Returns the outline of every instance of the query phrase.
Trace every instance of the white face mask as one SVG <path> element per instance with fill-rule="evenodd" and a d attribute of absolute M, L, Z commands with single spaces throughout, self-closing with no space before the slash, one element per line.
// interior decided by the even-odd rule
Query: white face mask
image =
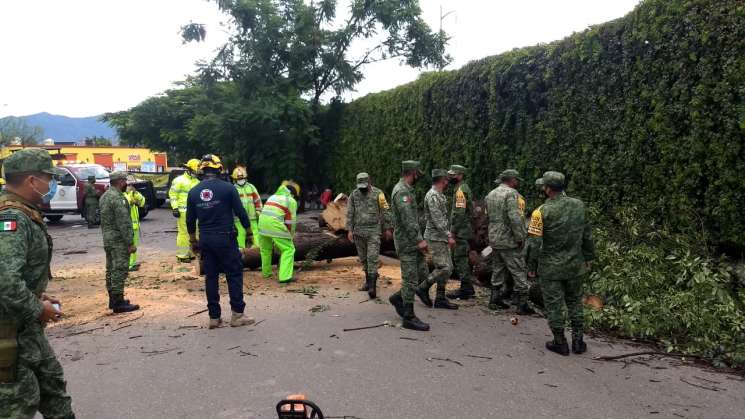
<path fill-rule="evenodd" d="M 241 186 L 242 186 L 246 184 L 246 180 L 244 179 L 238 179 L 236 183 Z"/>

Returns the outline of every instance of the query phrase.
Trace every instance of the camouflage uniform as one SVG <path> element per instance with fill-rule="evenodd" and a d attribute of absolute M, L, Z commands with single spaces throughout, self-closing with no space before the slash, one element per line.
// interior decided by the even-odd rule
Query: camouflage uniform
<path fill-rule="evenodd" d="M 119 190 L 112 187 L 105 192 L 100 200 L 101 227 L 106 258 L 106 285 L 110 298 L 116 301 L 123 298 L 125 281 L 128 275 L 129 263 L 129 246 L 133 245 L 134 233 L 130 216 L 130 206 L 124 194 Z"/>
<path fill-rule="evenodd" d="M 566 318 L 563 310 L 566 305 L 574 339 L 581 341 L 583 330 L 583 310 L 581 300 L 581 288 L 587 274 L 587 263 L 595 258 L 595 250 L 584 202 L 560 193 L 546 200 L 544 204 L 533 212 L 528 231 L 531 247 L 538 250 L 530 252 L 530 266 L 536 266 L 541 285 L 548 322 L 557 342 L 565 342 L 564 333 Z M 544 176 L 545 185 L 557 184 L 563 187 L 563 175 L 557 172 L 548 172 Z"/>
<path fill-rule="evenodd" d="M 521 304 L 526 303 L 528 290 L 526 265 L 522 248 L 519 247 L 519 241 L 524 243 L 526 236 L 526 230 L 524 214 L 525 200 L 516 190 L 503 183 L 488 194 L 486 198 L 487 211 L 489 219 L 489 241 L 493 251 L 493 269 L 491 281 L 492 289 L 496 292 L 502 289 L 507 273 L 511 275 L 515 283 L 515 289 Z"/>
<path fill-rule="evenodd" d="M 423 239 L 420 231 L 416 200 L 413 186 L 409 186 L 402 178 L 395 186 L 391 195 L 392 211 L 394 227 L 394 242 L 401 266 L 402 285 L 400 291 L 404 304 L 412 304 L 414 300 L 414 292 L 419 283 L 425 280 L 429 273 L 424 255 L 417 248 L 417 244 Z"/>
<path fill-rule="evenodd" d="M 452 251 L 452 256 L 454 269 L 461 281 L 460 289 L 455 295 L 459 297 L 465 297 L 474 294 L 474 290 L 471 277 L 472 271 L 468 257 L 470 248 L 469 241 L 472 237 L 472 232 L 471 221 L 473 208 L 472 199 L 472 193 L 470 188 L 466 182 L 464 180 L 456 186 L 453 194 L 452 203 L 450 214 L 450 230 L 456 242 L 455 246 Z M 457 175 L 465 173 L 465 167 L 457 165 L 452 165 L 448 173 L 450 175 Z"/>
<path fill-rule="evenodd" d="M 379 189 L 369 184 L 369 177 L 365 172 L 357 175 L 357 188 L 350 193 L 348 201 L 347 214 L 347 231 L 352 232 L 355 245 L 367 279 L 365 284 L 361 290 L 366 291 L 377 279 L 381 237 L 381 231 L 391 227 L 390 209 L 384 193 Z M 362 187 L 368 188 L 363 192 Z"/>
<path fill-rule="evenodd" d="M 94 185 L 88 182 L 85 186 L 84 192 L 85 200 L 84 198 L 85 210 L 85 218 L 87 222 L 89 227 L 93 227 L 99 223 L 99 217 L 98 213 L 99 209 L 99 198 L 98 193 Z"/>
<path fill-rule="evenodd" d="M 42 214 L 35 205 L 12 193 L 6 191 L 0 198 L 0 418 L 32 418 L 38 410 L 45 418 L 74 418 L 62 368 L 44 333 L 44 325 L 38 321 L 42 311 L 41 297 L 51 276 L 50 265 L 52 250 L 52 241 L 46 230 Z M 34 167 L 46 167 L 52 172 L 52 163 L 47 152 L 36 149 L 28 149 L 17 152 L 6 160 L 5 167 L 6 174 L 18 167 L 23 169 L 15 171 L 27 171 Z"/>
<path fill-rule="evenodd" d="M 433 187 L 425 194 L 424 207 L 424 216 L 426 223 L 424 237 L 427 242 L 432 258 L 434 269 L 420 285 L 418 290 L 428 293 L 431 286 L 437 283 L 436 300 L 445 301 L 445 286 L 452 273 L 453 268 L 448 241 L 451 236 L 448 220 L 447 200 L 444 194 L 440 192 Z M 435 168 L 432 172 L 432 180 L 447 176 L 447 171 Z"/>

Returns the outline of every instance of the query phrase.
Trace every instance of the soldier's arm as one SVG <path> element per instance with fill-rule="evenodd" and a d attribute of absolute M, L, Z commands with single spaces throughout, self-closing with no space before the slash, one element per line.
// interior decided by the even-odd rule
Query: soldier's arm
<path fill-rule="evenodd" d="M 187 198 L 186 220 L 187 230 L 190 236 L 195 235 L 196 233 L 197 226 L 196 205 L 195 207 L 196 193 L 194 189 L 188 193 Z"/>
<path fill-rule="evenodd" d="M 528 246 L 526 258 L 528 269 L 531 272 L 536 272 L 542 249 L 543 225 L 543 217 L 540 206 L 539 208 L 533 211 L 528 229 L 528 241 L 527 246 Z"/>
<path fill-rule="evenodd" d="M 239 219 L 241 224 L 246 230 L 250 230 L 250 221 L 248 217 L 247 213 L 240 199 L 237 189 L 233 187 L 231 190 L 231 204 L 233 212 L 238 219 Z"/>
<path fill-rule="evenodd" d="M 391 212 L 390 207 L 386 199 L 384 192 L 380 191 L 378 197 L 378 203 L 380 208 L 382 219 L 382 229 L 387 230 L 392 229 L 393 225 L 392 220 L 392 216 Z"/>
<path fill-rule="evenodd" d="M 28 255 L 28 244 L 31 228 L 30 222 L 24 217 L 11 214 L 3 216 L 2 222 L 16 222 L 15 231 L 0 231 L 0 307 L 7 313 L 15 313 L 25 323 L 29 323 L 38 319 L 42 311 L 42 302 L 29 289 L 22 277 L 22 272 Z"/>
<path fill-rule="evenodd" d="M 583 231 L 583 235 L 582 239 L 583 241 L 582 246 L 582 250 L 585 261 L 589 262 L 594 260 L 596 256 L 595 251 L 595 246 L 594 241 L 592 235 L 592 229 L 590 224 L 586 221 Z"/>
<path fill-rule="evenodd" d="M 505 209 L 507 212 L 507 218 L 514 238 L 516 242 L 521 242 L 525 240 L 526 234 L 525 226 L 522 215 L 520 214 L 520 210 L 518 202 L 518 197 L 516 192 L 507 195 L 505 203 Z"/>
<path fill-rule="evenodd" d="M 461 229 L 464 228 L 464 224 L 470 221 L 470 217 L 468 215 L 471 204 L 469 201 L 469 196 L 463 191 L 459 189 L 456 193 L 453 202 L 450 231 L 454 234 Z"/>
<path fill-rule="evenodd" d="M 120 202 L 117 202 L 113 209 L 114 213 L 114 223 L 124 239 L 127 246 L 133 245 L 133 239 L 134 231 L 132 225 L 130 210 L 125 197 L 122 194 L 121 198 L 115 198 Z"/>
<path fill-rule="evenodd" d="M 355 201 L 357 201 L 353 198 L 354 190 L 349 195 L 348 203 L 347 207 L 346 222 L 347 223 L 346 227 L 348 232 L 354 232 L 354 221 L 356 209 Z"/>
<path fill-rule="evenodd" d="M 419 221 L 416 207 L 413 200 L 413 196 L 409 193 L 402 192 L 402 193 L 396 196 L 394 204 L 398 207 L 398 212 L 401 216 L 402 221 L 401 225 L 396 225 L 396 229 L 409 239 L 408 241 L 417 243 L 422 241 L 422 237 L 419 226 Z"/>

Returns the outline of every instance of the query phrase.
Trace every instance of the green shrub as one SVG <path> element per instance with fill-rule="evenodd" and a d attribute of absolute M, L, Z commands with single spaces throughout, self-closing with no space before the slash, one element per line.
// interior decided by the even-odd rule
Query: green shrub
<path fill-rule="evenodd" d="M 587 286 L 587 292 L 603 295 L 606 305 L 603 311 L 587 311 L 589 326 L 624 336 L 658 342 L 665 350 L 702 355 L 720 363 L 745 366 L 745 287 L 737 281 L 730 265 L 724 259 L 707 258 L 702 239 L 670 233 L 666 227 L 640 221 L 633 210 L 619 210 L 613 222 L 600 223 L 605 227 L 594 230 L 598 254 L 594 271 Z"/>

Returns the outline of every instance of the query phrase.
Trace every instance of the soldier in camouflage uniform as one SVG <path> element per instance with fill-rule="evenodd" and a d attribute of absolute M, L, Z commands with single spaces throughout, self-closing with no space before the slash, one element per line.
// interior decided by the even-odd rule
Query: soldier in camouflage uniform
<path fill-rule="evenodd" d="M 415 293 L 428 308 L 433 306 L 429 293 L 431 286 L 437 284 L 434 308 L 457 309 L 458 305 L 452 303 L 446 298 L 445 287 L 453 269 L 452 260 L 450 254 L 450 250 L 456 243 L 449 229 L 447 199 L 443 193 L 449 182 L 446 171 L 441 169 L 432 169 L 432 186 L 425 196 L 424 205 L 424 214 L 426 222 L 424 237 L 427 242 L 432 258 L 434 269 L 418 287 Z"/>
<path fill-rule="evenodd" d="M 469 250 L 469 241 L 472 237 L 471 221 L 473 208 L 472 195 L 470 188 L 464 179 L 466 168 L 460 165 L 452 165 L 448 172 L 450 182 L 454 189 L 450 217 L 450 230 L 455 241 L 455 245 L 452 252 L 454 270 L 460 279 L 460 289 L 447 294 L 447 298 L 467 300 L 474 297 L 475 293 L 471 277 L 472 271 L 468 260 Z"/>
<path fill-rule="evenodd" d="M 572 329 L 572 352 L 579 354 L 584 352 L 588 349 L 583 339 L 583 309 L 581 299 L 582 286 L 595 255 L 595 249 L 584 203 L 577 199 L 568 197 L 563 193 L 565 180 L 563 174 L 556 172 L 545 172 L 543 179 L 543 188 L 548 198 L 544 204 L 533 212 L 528 231 L 531 247 L 539 250 L 530 254 L 529 267 L 537 266 L 537 274 L 540 280 L 547 317 L 554 339 L 546 343 L 547 349 L 565 356 L 569 354 L 569 348 L 564 332 L 566 317 L 564 313 L 564 305 L 567 310 Z"/>
<path fill-rule="evenodd" d="M 381 231 L 385 231 L 386 237 L 389 241 L 391 237 L 391 222 L 389 206 L 384 193 L 379 189 L 371 185 L 368 173 L 359 173 L 356 177 L 356 184 L 357 188 L 350 193 L 348 201 L 347 214 L 347 221 L 348 239 L 354 243 L 357 249 L 359 259 L 362 264 L 366 279 L 359 291 L 367 291 L 371 299 L 376 298 L 376 287 L 378 275 L 378 266 L 381 238 Z"/>
<path fill-rule="evenodd" d="M 89 182 L 85 185 L 84 194 L 85 214 L 85 218 L 88 224 L 88 228 L 96 228 L 99 222 L 98 218 L 99 202 L 99 197 L 98 192 L 95 187 L 96 180 L 95 176 L 89 176 L 87 180 Z"/>
<path fill-rule="evenodd" d="M 403 161 L 402 166 L 402 176 L 400 180 L 395 186 L 391 195 L 392 213 L 394 225 L 394 241 L 400 261 L 402 282 L 401 289 L 389 298 L 390 303 L 395 307 L 396 311 L 403 319 L 402 327 L 414 330 L 425 331 L 429 330 L 429 325 L 416 317 L 413 306 L 415 290 L 418 284 L 429 274 L 424 255 L 428 248 L 427 242 L 423 239 L 420 231 L 414 187 L 415 182 L 423 175 L 418 161 Z"/>
<path fill-rule="evenodd" d="M 6 159 L 4 166 L 4 175 L 7 181 L 7 191 L 0 196 L 0 418 L 32 418 L 38 410 L 45 418 L 74 418 L 62 368 L 44 333 L 44 326 L 50 321 L 57 321 L 61 313 L 54 305 L 59 307 L 60 301 L 43 294 L 51 276 L 50 263 L 52 251 L 52 239 L 47 233 L 39 205 L 50 201 L 56 192 L 56 182 L 52 177 L 58 174 L 47 151 L 39 149 L 29 148 L 18 151 Z"/>
<path fill-rule="evenodd" d="M 115 313 L 131 312 L 140 309 L 138 305 L 130 304 L 129 300 L 124 299 L 124 285 L 128 274 L 130 255 L 138 250 L 134 244 L 134 233 L 130 216 L 130 207 L 124 193 L 127 185 L 125 172 L 115 172 L 110 175 L 110 187 L 103 195 L 100 200 L 101 227 L 106 258 L 106 284 L 109 297 L 109 307 Z"/>
<path fill-rule="evenodd" d="M 528 293 L 527 272 L 523 250 L 526 237 L 526 227 L 524 215 L 525 207 L 525 199 L 515 190 L 521 181 L 517 170 L 509 169 L 502 172 L 498 180 L 499 186 L 490 192 L 486 198 L 487 211 L 489 219 L 489 241 L 493 251 L 493 264 L 491 297 L 488 307 L 493 310 L 500 308 L 504 309 L 510 307 L 502 299 L 501 293 L 507 274 L 512 276 L 518 296 L 518 314 L 526 315 L 535 313 L 527 302 Z"/>

